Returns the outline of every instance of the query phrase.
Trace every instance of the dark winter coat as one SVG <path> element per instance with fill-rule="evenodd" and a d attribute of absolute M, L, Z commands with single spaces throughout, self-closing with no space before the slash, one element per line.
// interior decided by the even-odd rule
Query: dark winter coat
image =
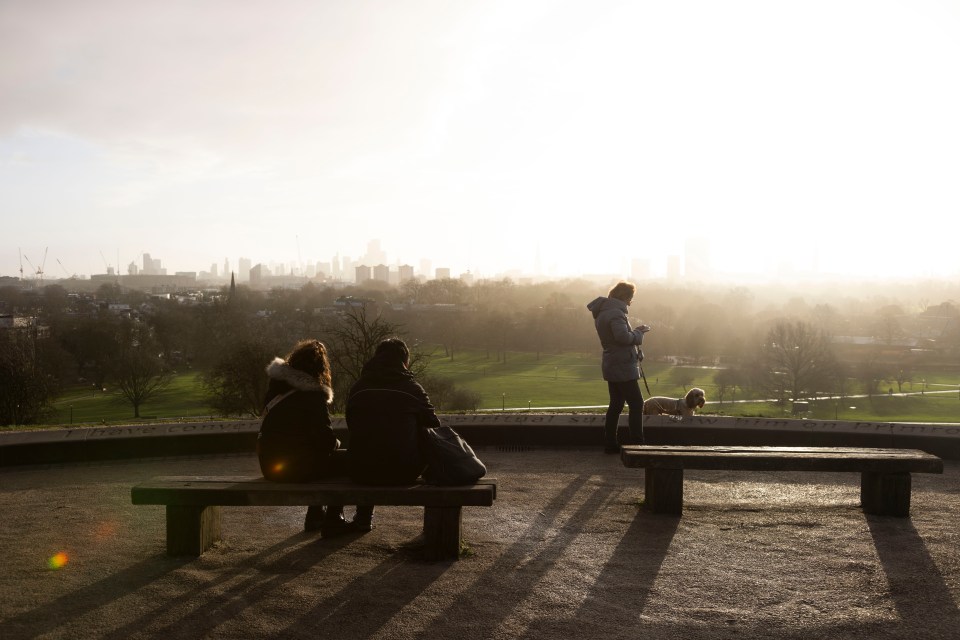
<path fill-rule="evenodd" d="M 602 362 L 602 374 L 604 380 L 615 382 L 638 380 L 640 376 L 639 363 L 639 347 L 642 343 L 644 333 L 638 329 L 631 329 L 627 316 L 627 303 L 616 298 L 609 298 L 600 296 L 586 306 L 593 315 L 597 332 L 603 349 Z"/>
<path fill-rule="evenodd" d="M 257 443 L 258 456 L 262 473 L 269 480 L 284 482 L 304 482 L 331 474 L 331 453 L 340 445 L 331 427 L 328 405 L 333 399 L 333 391 L 308 374 L 291 367 L 282 359 L 276 358 L 266 369 L 269 381 L 265 402 L 269 408 L 263 416 Z M 270 406 L 272 401 L 291 391 L 289 395 Z"/>
<path fill-rule="evenodd" d="M 346 419 L 349 435 L 348 452 L 352 476 L 355 481 L 367 484 L 405 484 L 416 480 L 427 464 L 420 450 L 421 432 L 423 428 L 441 426 L 426 392 L 409 371 L 398 363 L 387 361 L 374 357 L 364 367 L 358 381 L 351 389 L 346 408 Z"/>

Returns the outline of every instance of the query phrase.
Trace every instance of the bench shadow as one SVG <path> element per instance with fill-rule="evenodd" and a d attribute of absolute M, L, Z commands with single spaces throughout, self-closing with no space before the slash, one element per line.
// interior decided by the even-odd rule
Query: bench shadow
<path fill-rule="evenodd" d="M 421 637 L 451 637 L 454 630 L 465 637 L 487 638 L 496 636 L 497 630 L 522 602 L 503 600 L 503 593 L 530 592 L 540 583 L 575 539 L 584 532 L 585 527 L 595 512 L 615 494 L 633 491 L 622 487 L 609 485 L 597 487 L 574 513 L 562 519 L 562 524 L 557 524 L 570 501 L 587 483 L 591 476 L 581 475 L 574 479 L 539 511 L 524 533 L 466 590 L 422 632 Z M 486 608 L 472 613 L 471 602 L 503 601 L 494 614 Z M 471 619 L 470 629 L 450 628 L 451 620 Z M 554 529 L 557 534 L 547 540 L 543 532 Z M 510 584 L 509 588 L 504 588 L 504 583 Z"/>
<path fill-rule="evenodd" d="M 165 600 L 153 609 L 100 637 L 106 640 L 121 640 L 132 636 L 177 612 L 177 619 L 150 633 L 153 637 L 185 637 L 202 636 L 235 617 L 245 609 L 272 595 L 277 588 L 297 578 L 325 558 L 341 549 L 352 541 L 351 537 L 323 541 L 320 536 L 292 551 L 273 557 L 305 537 L 315 535 L 300 532 L 281 541 L 231 567 L 216 577 L 182 593 L 175 598 Z M 212 594 L 217 585 L 232 582 L 230 587 L 219 593 Z"/>
<path fill-rule="evenodd" d="M 381 563 L 364 574 L 356 577 L 336 593 L 320 601 L 312 608 L 293 620 L 285 628 L 276 630 L 277 637 L 290 638 L 306 637 L 367 638 L 372 636 L 420 595 L 451 566 L 452 562 L 423 562 L 416 548 L 404 548 L 396 551 Z M 362 616 L 357 616 L 357 611 L 364 611 Z"/>
<path fill-rule="evenodd" d="M 900 630 L 904 634 L 914 631 L 920 637 L 930 630 L 931 622 L 944 620 L 945 615 L 950 621 L 954 632 L 960 622 L 960 613 L 953 595 L 936 563 L 930 555 L 925 543 L 909 518 L 893 518 L 873 516 L 866 516 L 868 526 L 889 586 L 889 593 L 905 628 Z"/>
<path fill-rule="evenodd" d="M 577 637 L 577 630 L 587 626 L 612 629 L 640 629 L 640 618 L 679 525 L 680 518 L 668 515 L 654 514 L 640 510 L 594 582 L 588 594 L 577 611 L 564 619 L 539 618 L 529 628 L 523 637 L 532 640 L 550 637 Z"/>
<path fill-rule="evenodd" d="M 192 561 L 188 558 L 173 558 L 163 554 L 157 554 L 125 568 L 98 581 L 67 593 L 47 603 L 0 622 L 0 638 L 38 637 L 52 632 L 62 625 L 63 621 L 83 616 L 144 587 Z"/>

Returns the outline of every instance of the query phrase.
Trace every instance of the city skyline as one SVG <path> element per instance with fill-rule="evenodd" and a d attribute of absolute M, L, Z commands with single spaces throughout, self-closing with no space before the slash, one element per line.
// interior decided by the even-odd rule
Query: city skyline
<path fill-rule="evenodd" d="M 960 84 L 960 7 L 947 1 L 762 3 L 749 0 L 680 3 L 470 0 L 441 6 L 422 0 L 333 4 L 308 1 L 188 4 L 11 0 L 0 7 L 0 159 L 0 276 L 18 276 L 21 269 L 62 277 L 124 269 L 148 252 L 176 270 L 201 271 L 228 258 L 291 264 L 362 255 L 370 238 L 380 238 L 394 260 L 419 268 L 421 258 L 460 274 L 522 273 L 559 278 L 590 274 L 631 275 L 635 264 L 662 278 L 698 261 L 687 244 L 710 241 L 709 274 L 727 281 L 802 277 L 885 280 L 958 277 L 960 263 L 951 229 L 959 212 Z"/>

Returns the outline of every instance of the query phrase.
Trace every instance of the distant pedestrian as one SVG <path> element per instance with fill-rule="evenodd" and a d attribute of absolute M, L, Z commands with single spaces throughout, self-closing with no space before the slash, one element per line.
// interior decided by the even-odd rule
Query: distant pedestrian
<path fill-rule="evenodd" d="M 619 419 L 625 404 L 629 405 L 629 429 L 631 444 L 643 444 L 642 417 L 643 399 L 639 384 L 640 372 L 639 364 L 643 357 L 640 347 L 645 333 L 651 329 L 648 325 L 641 325 L 635 329 L 631 328 L 627 316 L 627 309 L 635 296 L 636 287 L 633 283 L 621 281 L 610 290 L 607 297 L 598 297 L 587 305 L 594 318 L 596 330 L 603 348 L 602 363 L 602 377 L 608 382 L 609 404 L 606 414 L 604 432 L 604 452 L 609 453 L 619 453 L 617 430 Z"/>

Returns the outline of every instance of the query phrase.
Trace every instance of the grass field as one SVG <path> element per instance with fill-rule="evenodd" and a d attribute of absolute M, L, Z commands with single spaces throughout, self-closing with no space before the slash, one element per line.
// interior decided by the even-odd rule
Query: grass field
<path fill-rule="evenodd" d="M 71 389 L 57 399 L 54 404 L 54 412 L 47 421 L 51 424 L 107 423 L 128 422 L 133 420 L 134 412 L 132 406 L 117 393 L 108 387 L 106 391 L 100 391 L 88 389 Z M 177 375 L 170 384 L 141 406 L 140 411 L 142 419 L 169 419 L 183 417 L 208 416 L 212 413 L 196 372 Z"/>
<path fill-rule="evenodd" d="M 507 352 L 505 356 L 478 350 L 460 350 L 451 359 L 438 349 L 427 352 L 429 374 L 449 379 L 458 386 L 480 394 L 480 410 L 541 410 L 603 411 L 607 402 L 607 386 L 600 376 L 599 353 L 539 354 L 528 352 Z M 915 395 L 878 394 L 871 397 L 852 397 L 813 401 L 804 417 L 819 419 L 861 420 L 915 422 L 960 422 L 960 394 L 951 376 L 930 374 L 904 385 L 904 391 Z M 706 390 L 708 402 L 703 413 L 736 416 L 788 416 L 792 407 L 745 396 L 740 392 L 719 404 L 713 379 L 716 370 L 711 368 L 681 367 L 646 361 L 643 366 L 651 392 L 643 395 L 683 396 L 685 390 L 679 380 L 688 379 L 687 387 L 698 386 Z M 58 398 L 46 425 L 95 424 L 113 424 L 129 422 L 133 419 L 133 408 L 109 388 L 105 392 L 74 388 Z M 142 421 L 208 418 L 213 416 L 196 373 L 185 373 L 176 377 L 169 386 L 141 407 Z"/>

